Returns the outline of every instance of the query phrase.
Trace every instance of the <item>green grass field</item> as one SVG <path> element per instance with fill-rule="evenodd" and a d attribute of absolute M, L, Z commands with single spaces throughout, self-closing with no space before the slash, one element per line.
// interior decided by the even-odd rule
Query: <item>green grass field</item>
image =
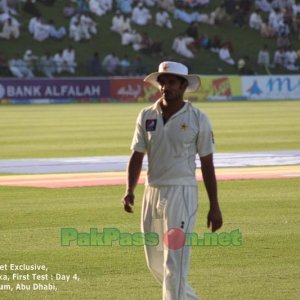
<path fill-rule="evenodd" d="M 117 155 L 128 155 L 136 118 L 139 111 L 148 104 L 106 104 L 30 106 L 0 106 L 0 117 L 0 159 L 15 158 L 38 158 L 88 156 Z M 300 113 L 300 101 L 273 101 L 271 102 L 241 102 L 219 103 L 197 103 L 196 105 L 208 114 L 213 124 L 218 152 L 277 150 L 300 149 L 299 133 L 300 129 L 299 117 Z"/>
<path fill-rule="evenodd" d="M 116 245 L 109 247 L 62 247 L 60 243 L 60 229 L 70 227 L 87 232 L 92 226 L 101 230 L 109 227 L 118 228 L 123 232 L 139 232 L 141 199 L 143 187 L 139 186 L 136 193 L 135 214 L 124 214 L 120 203 L 124 192 L 124 186 L 73 188 L 59 189 L 0 187 L 0 203 L 2 215 L 0 219 L 1 244 L 0 251 L 0 264 L 45 264 L 48 268 L 47 275 L 62 274 L 76 274 L 81 279 L 68 282 L 56 282 L 57 292 L 36 291 L 24 292 L 0 291 L 0 299 L 51 299 L 156 300 L 161 299 L 161 289 L 146 267 L 142 247 L 128 247 Z M 190 281 L 202 300 L 227 299 L 243 299 L 293 300 L 298 298 L 300 282 L 299 239 L 299 199 L 300 191 L 299 179 L 226 181 L 219 182 L 219 196 L 224 217 L 223 232 L 229 232 L 238 228 L 242 234 L 242 246 L 193 247 L 190 274 Z M 128 155 L 130 142 L 137 112 L 146 104 L 89 104 L 84 105 L 20 106 L 0 106 L 0 159 L 15 158 L 34 158 L 113 155 Z M 214 126 L 218 152 L 300 149 L 299 138 L 299 122 L 300 102 L 296 101 L 281 102 L 256 102 L 202 103 L 196 104 L 209 114 Z M 201 235 L 206 232 L 205 223 L 208 206 L 208 201 L 201 182 L 200 207 L 195 231 Z M 0 275 L 14 273 L 0 270 Z M 6 283 L 1 280 L 0 285 Z"/>

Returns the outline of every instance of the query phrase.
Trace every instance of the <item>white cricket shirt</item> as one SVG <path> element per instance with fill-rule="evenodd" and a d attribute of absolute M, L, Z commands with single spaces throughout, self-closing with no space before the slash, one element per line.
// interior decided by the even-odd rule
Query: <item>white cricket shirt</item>
<path fill-rule="evenodd" d="M 207 116 L 189 102 L 185 100 L 185 105 L 164 124 L 162 112 L 159 99 L 155 104 L 141 111 L 137 119 L 136 127 L 131 146 L 131 150 L 148 154 L 148 168 L 146 184 L 153 186 L 172 185 L 197 185 L 195 176 L 196 164 L 195 160 L 197 152 L 200 157 L 208 155 L 214 152 L 214 145 L 212 128 L 209 120 Z"/>

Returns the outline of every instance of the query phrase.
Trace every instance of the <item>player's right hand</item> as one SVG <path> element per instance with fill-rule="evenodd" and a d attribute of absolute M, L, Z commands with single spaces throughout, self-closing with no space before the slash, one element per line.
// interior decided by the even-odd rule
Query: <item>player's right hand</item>
<path fill-rule="evenodd" d="M 126 194 L 123 199 L 123 202 L 124 210 L 129 213 L 133 213 L 134 199 L 134 194 Z"/>

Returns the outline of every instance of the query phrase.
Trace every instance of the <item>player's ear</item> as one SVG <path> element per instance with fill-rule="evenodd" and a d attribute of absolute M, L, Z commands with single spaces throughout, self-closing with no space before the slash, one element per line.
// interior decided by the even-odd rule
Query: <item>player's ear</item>
<path fill-rule="evenodd" d="M 185 89 L 183 90 L 186 90 L 188 86 L 188 81 L 187 80 L 183 80 L 181 85 L 183 85 L 181 86 Z"/>

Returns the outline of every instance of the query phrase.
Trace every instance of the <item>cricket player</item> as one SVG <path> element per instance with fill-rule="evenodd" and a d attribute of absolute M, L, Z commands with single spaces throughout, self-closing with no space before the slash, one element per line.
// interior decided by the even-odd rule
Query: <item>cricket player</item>
<path fill-rule="evenodd" d="M 142 233 L 153 232 L 158 234 L 160 242 L 157 246 L 145 246 L 145 254 L 148 267 L 162 285 L 163 289 L 163 300 L 194 300 L 199 299 L 187 282 L 190 254 L 190 247 L 182 245 L 179 247 L 169 247 L 165 240 L 169 238 L 178 246 L 180 235 L 169 236 L 170 232 L 192 233 L 198 206 L 198 190 L 195 175 L 196 165 L 195 161 L 197 153 L 200 158 L 203 178 L 210 202 L 210 207 L 207 218 L 207 225 L 214 232 L 222 226 L 222 216 L 217 197 L 217 186 L 213 161 L 214 142 L 212 129 L 208 117 L 189 102 L 184 99 L 184 93 L 195 91 L 200 87 L 200 79 L 198 75 L 188 74 L 188 68 L 179 62 L 165 61 L 160 64 L 157 72 L 152 73 L 143 80 L 160 89 L 161 97 L 155 104 L 141 111 L 138 117 L 131 147 L 132 151 L 128 166 L 127 190 L 123 199 L 124 210 L 132 214 L 134 202 L 134 192 L 141 172 L 144 155 L 147 154 L 148 160 L 148 168 L 142 207 L 141 223 Z"/>

